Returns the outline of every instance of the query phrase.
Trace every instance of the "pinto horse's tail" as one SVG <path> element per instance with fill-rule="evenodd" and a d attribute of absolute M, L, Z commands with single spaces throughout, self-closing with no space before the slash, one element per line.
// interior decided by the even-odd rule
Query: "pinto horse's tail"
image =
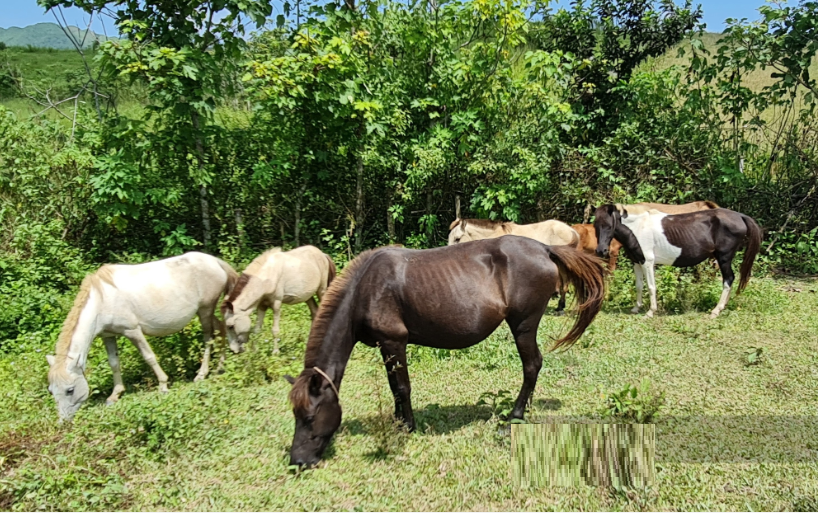
<path fill-rule="evenodd" d="M 747 228 L 747 246 L 740 269 L 740 280 L 738 288 L 738 292 L 743 291 L 749 281 L 754 261 L 760 250 L 762 239 L 762 231 L 756 222 L 748 216 L 740 214 Z"/>
<path fill-rule="evenodd" d="M 561 277 L 571 283 L 574 287 L 577 300 L 577 318 L 573 327 L 564 337 L 556 341 L 551 350 L 563 347 L 571 347 L 581 336 L 600 310 L 605 294 L 604 270 L 599 260 L 585 254 L 581 251 L 567 246 L 548 246 L 551 259 L 557 266 Z"/>

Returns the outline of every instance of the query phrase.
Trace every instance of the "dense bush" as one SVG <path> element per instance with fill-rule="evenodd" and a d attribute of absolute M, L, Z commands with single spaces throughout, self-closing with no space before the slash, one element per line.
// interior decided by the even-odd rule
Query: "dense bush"
<path fill-rule="evenodd" d="M 100 81 L 120 87 L 119 98 L 141 98 L 140 108 L 117 108 L 114 93 L 100 103 L 89 100 L 63 122 L 21 118 L 0 107 L 0 289 L 5 307 L 0 313 L 0 347 L 5 351 L 26 350 L 53 340 L 76 287 L 86 272 L 107 261 L 136 262 L 196 249 L 217 253 L 240 265 L 272 245 L 316 244 L 341 263 L 362 249 L 391 242 L 424 248 L 443 244 L 458 201 L 463 215 L 529 222 L 552 218 L 578 223 L 588 216 L 588 207 L 602 201 L 687 201 L 706 198 L 755 217 L 767 230 L 767 250 L 759 265 L 799 272 L 818 272 L 815 127 L 816 84 L 807 71 L 813 57 L 792 42 L 813 45 L 814 5 L 763 9 L 759 23 L 735 22 L 715 47 L 705 48 L 692 30 L 701 14 L 688 6 L 673 9 L 665 2 L 598 1 L 553 12 L 544 10 L 541 21 L 526 22 L 529 4 L 497 0 L 404 4 L 391 1 L 316 5 L 307 17 L 285 12 L 276 28 L 242 40 L 244 26 L 230 24 L 244 10 L 254 21 L 262 20 L 270 5 L 260 0 L 226 3 L 230 17 L 207 25 L 207 3 L 191 3 L 183 17 L 166 17 L 161 3 L 147 2 L 143 10 L 118 12 L 123 39 L 104 43 L 97 52 Z M 688 36 L 689 68 L 646 66 L 644 60 L 670 51 Z M 752 71 L 767 66 L 778 70 L 770 83 L 750 89 L 740 82 Z M 665 296 L 665 309 L 683 310 L 698 302 L 682 289 Z M 95 76 L 64 72 L 59 81 L 73 92 Z M 660 275 L 665 286 L 689 275 Z M 788 112 L 784 118 L 770 118 L 770 109 Z M 76 0 L 78 7 L 93 8 L 97 3 Z M 608 15 L 634 23 L 611 24 Z"/>

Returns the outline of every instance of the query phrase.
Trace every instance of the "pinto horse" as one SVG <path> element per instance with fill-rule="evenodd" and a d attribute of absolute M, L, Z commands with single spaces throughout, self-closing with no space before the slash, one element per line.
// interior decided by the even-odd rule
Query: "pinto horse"
<path fill-rule="evenodd" d="M 523 366 L 523 384 L 509 417 L 520 419 L 536 383 L 542 360 L 536 337 L 539 323 L 561 273 L 574 285 L 579 305 L 577 319 L 569 332 L 552 347 L 568 347 L 580 337 L 599 311 L 604 297 L 603 269 L 596 259 L 567 246 L 547 246 L 526 237 L 507 236 L 423 251 L 389 247 L 367 251 L 354 260 L 332 284 L 323 299 L 308 339 L 304 369 L 297 379 L 286 377 L 292 385 L 290 396 L 296 423 L 290 458 L 293 465 L 313 465 L 318 462 L 341 421 L 339 390 L 351 352 L 358 341 L 381 350 L 390 387 L 395 399 L 395 414 L 411 431 L 415 428 L 406 353 L 407 343 L 436 348 L 464 349 L 486 339 L 505 319 L 514 337 Z"/>
<path fill-rule="evenodd" d="M 637 215 L 630 213 L 627 206 L 609 204 L 596 208 L 594 225 L 599 244 L 596 253 L 602 257 L 607 256 L 610 242 L 615 239 L 622 243 L 624 249 L 633 262 L 636 281 L 637 303 L 632 312 L 638 313 L 642 305 L 643 278 L 647 283 L 650 294 L 650 308 L 646 315 L 651 318 L 657 309 L 654 264 L 670 265 L 677 267 L 692 267 L 709 258 L 715 258 L 723 276 L 723 289 L 719 302 L 711 313 L 711 318 L 716 318 L 726 306 L 734 279 L 732 263 L 737 251 L 746 244 L 746 250 L 740 270 L 739 293 L 745 288 L 749 280 L 754 261 L 759 251 L 762 238 L 762 231 L 753 219 L 743 214 L 722 208 L 675 215 L 669 215 L 652 209 Z"/>

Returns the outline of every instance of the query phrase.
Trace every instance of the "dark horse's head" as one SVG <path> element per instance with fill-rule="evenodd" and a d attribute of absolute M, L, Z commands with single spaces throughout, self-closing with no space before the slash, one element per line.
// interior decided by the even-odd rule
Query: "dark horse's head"
<path fill-rule="evenodd" d="M 594 226 L 598 244 L 596 251 L 597 256 L 604 258 L 609 257 L 609 248 L 612 241 L 615 237 L 622 244 L 628 257 L 634 262 L 638 264 L 644 263 L 645 259 L 640 245 L 632 231 L 627 227 L 622 224 L 622 217 L 628 217 L 627 210 L 620 210 L 616 205 L 608 204 L 596 208 Z"/>
<path fill-rule="evenodd" d="M 325 375 L 313 368 L 308 368 L 303 371 L 296 380 L 288 375 L 284 377 L 293 385 L 289 396 L 292 404 L 296 422 L 294 438 L 290 453 L 290 465 L 313 466 L 319 462 L 333 435 L 340 426 L 342 413 L 337 390 L 334 385 Z"/>

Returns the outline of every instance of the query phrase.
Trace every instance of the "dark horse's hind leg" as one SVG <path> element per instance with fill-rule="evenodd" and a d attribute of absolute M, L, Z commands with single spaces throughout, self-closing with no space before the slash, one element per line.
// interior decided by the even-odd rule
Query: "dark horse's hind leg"
<path fill-rule="evenodd" d="M 535 387 L 542 362 L 542 357 L 536 341 L 537 329 L 541 315 L 526 319 L 518 323 L 508 320 L 507 321 L 515 338 L 515 342 L 522 362 L 523 370 L 523 385 L 510 415 L 510 419 L 523 419 L 526 405 Z"/>
<path fill-rule="evenodd" d="M 408 373 L 406 355 L 406 344 L 398 342 L 385 342 L 381 344 L 381 351 L 386 369 L 390 387 L 395 400 L 395 417 L 403 421 L 409 431 L 414 431 L 415 425 L 411 403 L 411 387 Z"/>
<path fill-rule="evenodd" d="M 715 256 L 721 272 L 723 280 L 723 289 L 720 299 L 718 303 L 711 313 L 711 318 L 716 318 L 726 306 L 735 276 L 731 266 L 735 255 L 735 251 L 731 251 L 726 253 L 717 253 Z"/>

